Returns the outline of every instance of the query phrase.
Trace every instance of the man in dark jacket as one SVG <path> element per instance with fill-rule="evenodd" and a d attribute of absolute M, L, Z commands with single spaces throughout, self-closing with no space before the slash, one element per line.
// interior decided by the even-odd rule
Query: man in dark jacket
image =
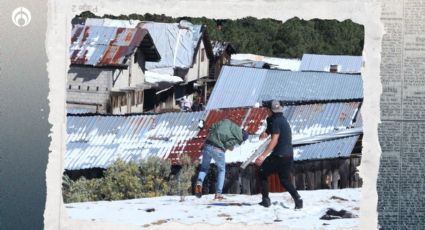
<path fill-rule="evenodd" d="M 256 159 L 255 164 L 260 167 L 259 170 L 259 175 L 261 183 L 262 200 L 259 204 L 265 207 L 269 207 L 271 203 L 269 196 L 268 185 L 268 177 L 274 173 L 277 172 L 282 185 L 290 194 L 294 200 L 295 204 L 295 209 L 301 209 L 303 205 L 302 199 L 290 181 L 290 174 L 293 163 L 293 157 L 292 136 L 291 129 L 287 120 L 283 115 L 283 108 L 280 104 L 279 101 L 273 100 L 269 109 L 269 116 L 267 119 L 267 128 L 265 132 L 261 134 L 260 139 L 264 139 L 270 134 L 272 139 L 262 154 Z M 272 153 L 268 156 L 267 156 L 270 152 Z"/>
<path fill-rule="evenodd" d="M 234 123 L 228 119 L 224 119 L 212 125 L 209 129 L 207 139 L 204 146 L 202 154 L 202 159 L 201 168 L 198 176 L 197 183 L 195 190 L 195 194 L 199 199 L 202 195 L 202 184 L 207 173 L 210 165 L 211 159 L 215 159 L 214 160 L 217 166 L 217 175 L 216 190 L 215 199 L 221 200 L 225 198 L 222 195 L 222 191 L 224 183 L 225 173 L 225 154 L 224 154 L 226 150 L 233 150 L 234 146 L 240 144 L 248 138 L 248 133 L 244 130 L 239 127 Z"/>

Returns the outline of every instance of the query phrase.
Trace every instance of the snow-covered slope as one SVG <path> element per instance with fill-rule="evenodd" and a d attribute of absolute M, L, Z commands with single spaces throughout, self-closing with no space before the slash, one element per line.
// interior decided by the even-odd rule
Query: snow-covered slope
<path fill-rule="evenodd" d="M 180 197 L 172 196 L 116 201 L 109 202 L 107 201 L 65 204 L 69 216 L 74 219 L 87 220 L 97 222 L 108 222 L 118 224 L 134 224 L 140 226 L 157 226 L 164 223 L 175 222 L 186 224 L 202 223 L 215 225 L 229 223 L 254 224 L 263 224 L 289 227 L 299 229 L 352 229 L 357 227 L 359 223 L 359 218 L 331 220 L 320 220 L 328 208 L 333 208 L 337 210 L 344 209 L 359 216 L 360 196 L 360 189 L 342 189 L 340 190 L 329 190 L 299 191 L 304 201 L 304 208 L 300 210 L 293 210 L 294 204 L 288 193 L 271 193 L 271 199 L 273 204 L 270 208 L 265 208 L 257 204 L 261 200 L 261 195 L 238 195 L 226 194 L 226 200 L 221 202 L 213 201 L 213 195 L 205 195 L 199 199 L 193 196 L 188 196 L 185 201 L 180 202 Z M 225 205 L 233 202 L 241 206 L 231 205 Z"/>

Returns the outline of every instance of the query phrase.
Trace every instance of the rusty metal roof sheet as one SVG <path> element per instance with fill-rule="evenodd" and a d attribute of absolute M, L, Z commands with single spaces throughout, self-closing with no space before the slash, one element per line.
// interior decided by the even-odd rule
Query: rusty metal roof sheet
<path fill-rule="evenodd" d="M 259 131 L 262 124 L 265 120 L 267 116 L 267 110 L 264 108 L 253 108 L 249 109 L 245 108 L 237 108 L 233 109 L 211 110 L 205 120 L 204 128 L 198 133 L 198 135 L 188 142 L 188 144 L 183 148 L 176 148 L 171 156 L 178 160 L 178 153 L 187 153 L 193 160 L 197 160 L 201 155 L 202 148 L 206 139 L 208 130 L 211 125 L 220 120 L 227 118 L 248 131 L 248 133 L 253 134 L 258 134 Z"/>
<path fill-rule="evenodd" d="M 186 152 L 193 160 L 197 160 L 201 157 L 201 153 L 207 134 L 208 128 L 214 123 L 222 119 L 227 118 L 244 128 L 251 134 L 248 140 L 226 155 L 226 163 L 243 162 L 264 143 L 258 140 L 258 134 L 263 131 L 267 112 L 265 108 L 237 108 L 197 112 L 183 113 L 168 113 L 156 115 L 116 116 L 81 116 L 69 115 L 67 125 L 68 138 L 65 159 L 65 169 L 74 170 L 88 168 L 106 168 L 116 159 L 120 157 L 126 160 L 138 160 L 148 156 L 155 156 L 170 159 L 174 164 L 178 164 L 180 155 Z M 359 125 L 359 114 L 360 102 L 350 102 L 346 103 L 334 103 L 299 105 L 286 106 L 283 111 L 291 126 L 293 134 L 293 139 L 318 136 L 326 134 L 331 135 L 341 130 L 350 129 Z M 297 147 L 305 152 L 299 160 L 328 158 L 346 156 L 353 140 L 348 139 L 336 142 L 326 141 L 315 144 Z M 200 119 L 205 120 L 204 129 L 200 130 L 196 127 Z"/>
<path fill-rule="evenodd" d="M 142 52 L 145 54 L 147 60 L 158 61 L 160 57 L 150 36 L 146 29 L 138 28 L 128 28 L 101 26 L 75 25 L 72 30 L 71 37 L 70 53 L 71 65 L 85 65 L 98 67 L 103 66 L 126 67 L 128 58 L 134 53 L 137 47 L 140 47 Z"/>
<path fill-rule="evenodd" d="M 197 127 L 199 119 L 204 119 L 206 112 L 181 113 L 168 113 L 157 115 L 114 116 L 75 116 L 69 115 L 67 122 L 67 131 L 68 135 L 66 148 L 65 161 L 65 169 L 72 170 L 76 170 L 88 168 L 107 168 L 116 158 L 121 158 L 127 161 L 143 159 L 148 156 L 157 156 L 163 158 L 167 158 L 173 147 L 179 144 L 184 143 L 196 136 L 199 130 Z"/>

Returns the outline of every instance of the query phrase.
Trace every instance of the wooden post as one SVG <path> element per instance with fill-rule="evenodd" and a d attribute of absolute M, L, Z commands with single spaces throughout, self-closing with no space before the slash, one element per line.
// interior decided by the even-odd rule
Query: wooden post
<path fill-rule="evenodd" d="M 239 177 L 239 168 L 236 164 L 236 166 L 232 165 L 226 165 L 226 170 L 225 181 L 223 189 L 223 193 L 240 194 Z"/>
<path fill-rule="evenodd" d="M 309 161 L 308 160 L 305 164 L 304 171 L 306 175 L 306 190 L 313 190 L 314 188 L 314 173 L 313 162 Z"/>
<path fill-rule="evenodd" d="M 297 166 L 295 168 L 296 188 L 298 190 L 305 190 L 305 176 L 303 168 L 304 166 L 304 162 L 299 162 Z"/>
<path fill-rule="evenodd" d="M 329 189 L 331 188 L 332 176 L 331 164 L 330 164 L 329 160 L 323 160 L 321 166 L 322 164 L 322 188 L 325 189 Z"/>
<path fill-rule="evenodd" d="M 360 162 L 361 158 L 357 157 L 351 157 L 350 160 L 350 187 L 355 188 L 360 187 L 360 179 L 358 174 L 357 172 L 356 174 L 357 168 L 360 164 Z"/>
<path fill-rule="evenodd" d="M 207 103 L 207 92 L 208 88 L 207 85 L 207 81 L 204 81 L 204 100 L 203 104 L 206 105 Z"/>
<path fill-rule="evenodd" d="M 315 160 L 313 164 L 314 174 L 314 182 L 313 189 L 315 190 L 317 189 L 321 189 L 322 183 L 322 178 L 321 161 L 319 160 Z"/>
<path fill-rule="evenodd" d="M 345 188 L 349 187 L 349 181 L 350 175 L 349 177 L 350 165 L 350 159 L 348 158 L 346 159 L 340 159 L 338 160 L 339 164 L 340 185 L 340 188 Z"/>
<path fill-rule="evenodd" d="M 334 189 L 338 189 L 338 183 L 340 179 L 339 170 L 338 160 L 332 160 L 331 163 L 332 173 L 332 177 L 331 188 Z"/>
<path fill-rule="evenodd" d="M 241 193 L 251 195 L 255 193 L 255 170 L 253 170 L 253 166 L 251 164 L 241 171 Z"/>
<path fill-rule="evenodd" d="M 141 91 L 142 96 L 141 101 L 141 106 L 142 110 L 140 111 L 145 112 L 144 107 L 145 93 L 144 92 L 146 91 L 142 90 L 144 91 Z"/>

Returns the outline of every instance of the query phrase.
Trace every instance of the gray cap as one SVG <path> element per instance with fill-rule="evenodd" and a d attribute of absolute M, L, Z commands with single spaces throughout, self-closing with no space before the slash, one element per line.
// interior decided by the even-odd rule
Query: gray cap
<path fill-rule="evenodd" d="M 279 101 L 275 100 L 274 99 L 271 103 L 271 109 L 274 113 L 278 113 L 283 112 L 283 108 L 280 103 Z"/>

